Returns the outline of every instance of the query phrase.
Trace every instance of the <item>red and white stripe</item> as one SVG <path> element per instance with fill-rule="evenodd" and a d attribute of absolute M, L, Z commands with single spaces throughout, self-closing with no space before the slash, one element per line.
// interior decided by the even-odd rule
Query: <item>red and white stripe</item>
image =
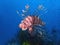
<path fill-rule="evenodd" d="M 28 16 L 28 17 L 24 19 L 21 23 L 19 27 L 23 29 L 24 30 L 28 28 L 32 25 L 32 21 L 33 21 L 31 16 Z"/>
<path fill-rule="evenodd" d="M 29 16 L 27 17 L 23 20 L 19 26 L 21 29 L 22 27 L 22 30 L 30 29 L 31 30 L 32 29 L 32 25 L 39 24 L 43 25 L 42 21 L 37 17 L 35 16 Z"/>

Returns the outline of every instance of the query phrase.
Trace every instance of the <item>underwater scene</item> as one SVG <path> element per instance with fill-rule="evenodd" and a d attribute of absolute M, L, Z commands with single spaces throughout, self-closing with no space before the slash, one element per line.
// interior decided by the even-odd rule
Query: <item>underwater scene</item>
<path fill-rule="evenodd" d="M 0 45 L 60 45 L 60 0 L 0 0 Z"/>

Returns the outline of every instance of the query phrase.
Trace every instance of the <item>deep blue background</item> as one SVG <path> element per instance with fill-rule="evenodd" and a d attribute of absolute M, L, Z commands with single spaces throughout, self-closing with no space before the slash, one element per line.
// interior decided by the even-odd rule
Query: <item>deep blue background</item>
<path fill-rule="evenodd" d="M 32 9 L 34 9 L 40 4 L 44 5 L 48 10 L 48 14 L 47 12 L 46 14 L 41 16 L 42 19 L 45 23 L 46 21 L 46 27 L 49 33 L 50 31 L 51 33 L 51 29 L 54 28 L 56 29 L 58 33 L 57 34 L 58 36 L 56 37 L 60 38 L 59 36 L 60 32 L 60 1 L 58 0 L 0 0 L 0 45 L 4 45 L 6 42 L 8 40 L 13 37 L 14 37 L 17 32 L 18 30 L 19 32 L 18 24 L 20 23 L 21 19 L 17 13 L 16 14 L 16 10 L 21 10 L 25 8 L 23 7 L 27 4 L 29 4 L 31 8 L 30 12 L 34 10 Z"/>

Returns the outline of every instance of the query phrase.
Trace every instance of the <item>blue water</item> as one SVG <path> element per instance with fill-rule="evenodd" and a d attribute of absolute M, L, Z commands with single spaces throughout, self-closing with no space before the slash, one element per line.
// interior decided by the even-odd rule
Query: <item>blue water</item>
<path fill-rule="evenodd" d="M 60 38 L 59 33 L 60 35 L 60 0 L 0 0 L 0 45 L 5 45 L 6 41 L 10 39 L 16 35 L 14 34 L 18 33 L 16 32 L 20 30 L 19 29 L 18 24 L 19 24 L 21 20 L 20 16 L 16 13 L 16 10 L 20 10 L 20 11 L 25 8 L 23 7 L 27 4 L 31 5 L 30 6 L 30 14 L 31 12 L 31 15 L 34 10 L 32 9 L 36 9 L 39 4 L 41 4 L 45 6 L 48 10 L 49 11 L 45 14 L 41 16 L 42 19 L 45 23 L 46 21 L 46 27 L 49 33 L 50 33 L 52 28 L 55 28 L 57 31 L 57 39 Z"/>

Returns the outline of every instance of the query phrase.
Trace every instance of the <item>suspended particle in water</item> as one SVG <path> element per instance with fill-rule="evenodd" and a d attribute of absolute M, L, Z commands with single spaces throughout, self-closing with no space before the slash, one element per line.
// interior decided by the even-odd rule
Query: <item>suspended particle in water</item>
<path fill-rule="evenodd" d="M 28 4 L 24 6 L 26 7 L 24 8 L 29 9 L 29 5 Z"/>

